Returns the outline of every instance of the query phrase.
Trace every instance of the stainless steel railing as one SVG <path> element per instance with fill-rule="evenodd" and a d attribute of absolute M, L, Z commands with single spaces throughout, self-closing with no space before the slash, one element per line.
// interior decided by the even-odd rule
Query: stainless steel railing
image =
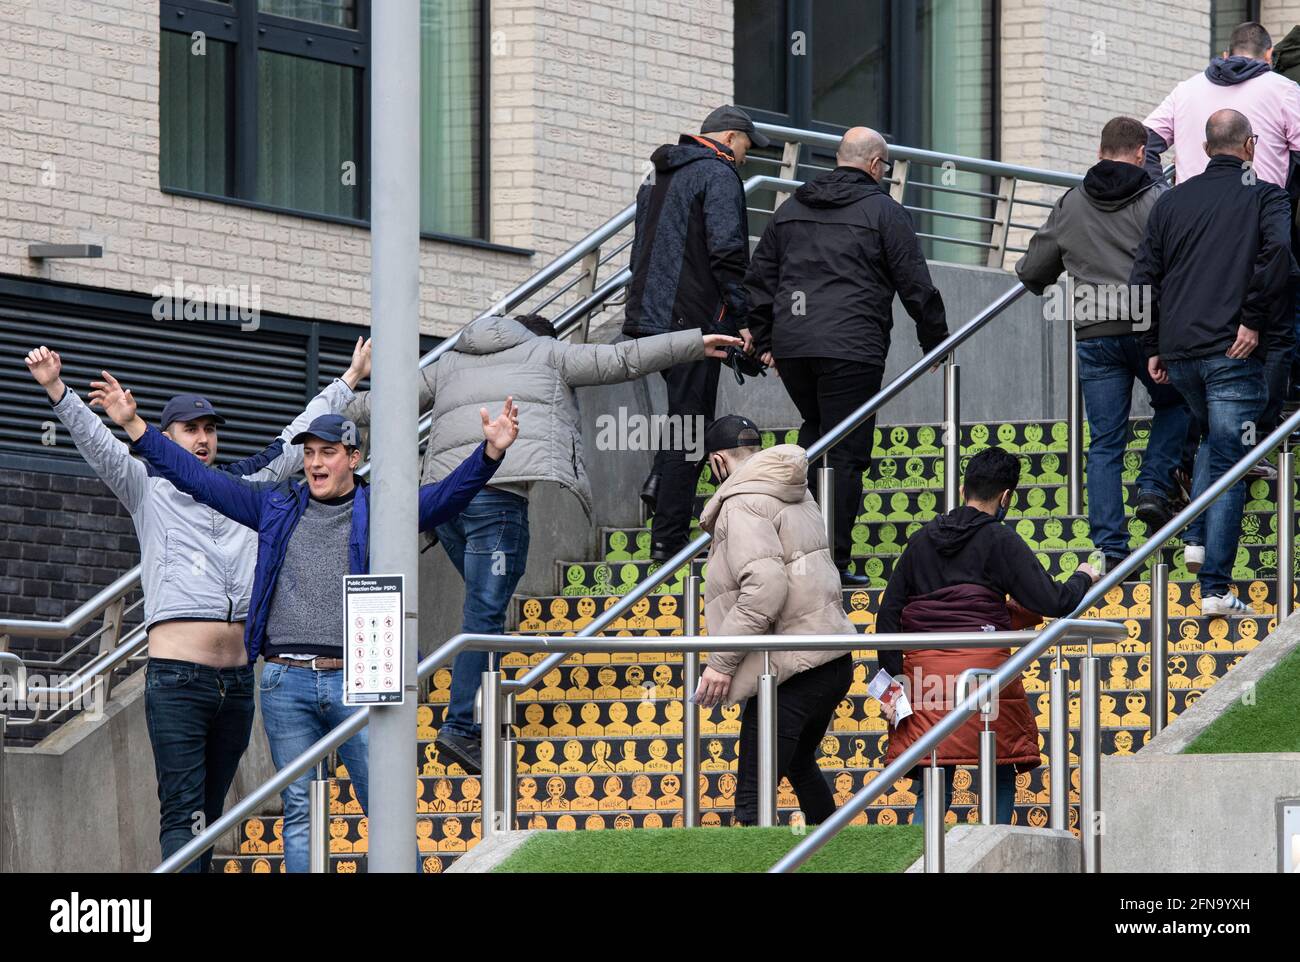
<path fill-rule="evenodd" d="M 876 649 L 905 650 L 934 647 L 939 641 L 948 648 L 989 648 L 990 634 L 983 632 L 903 633 L 892 635 L 705 636 L 646 638 L 499 635 L 464 633 L 454 636 L 420 662 L 417 674 L 421 681 L 438 669 L 449 665 L 460 651 L 470 649 L 493 652 L 550 651 L 567 656 L 575 652 L 659 652 L 742 651 L 857 650 L 866 645 Z M 160 874 L 179 871 L 212 846 L 223 835 L 298 778 L 315 769 L 320 761 L 368 724 L 370 708 L 362 708 L 299 755 L 154 870 Z M 500 709 L 504 697 L 498 671 L 484 672 L 484 737 L 498 761 L 489 766 L 487 751 L 484 758 L 482 802 L 484 838 L 488 837 L 505 807 L 501 770 L 514 753 L 499 750 L 499 738 L 508 720 Z M 1062 620 L 1051 625 L 1060 640 L 1090 635 L 1124 636 L 1124 626 L 1111 622 L 1085 622 Z M 770 732 L 775 730 L 775 684 L 770 684 L 760 712 L 760 724 Z M 996 641 L 999 646 L 1033 643 L 1039 631 L 997 632 Z M 771 793 L 771 811 L 775 813 L 775 772 L 769 784 L 764 783 L 761 790 Z M 692 692 L 684 686 L 682 696 L 689 707 Z"/>
<path fill-rule="evenodd" d="M 1281 448 L 1285 474 L 1294 478 L 1294 453 L 1287 447 L 1290 436 L 1300 429 L 1300 410 L 1279 426 L 1126 559 L 1106 574 L 1089 590 L 1069 618 L 1053 623 L 1030 645 L 1020 650 L 973 694 L 836 812 L 834 816 L 801 842 L 769 871 L 778 872 L 794 871 L 826 843 L 939 743 L 977 709 L 984 689 L 994 684 L 998 692 L 1059 637 L 1062 623 L 1074 623 L 1084 611 L 1101 601 L 1107 592 L 1135 572 L 1193 520 L 1275 449 Z M 1165 647 L 1167 635 L 1167 607 L 1154 588 L 1165 585 L 1168 571 L 1159 564 L 1153 574 L 1151 691 L 1162 693 L 1160 702 L 1151 704 L 1153 726 L 1167 711 L 1163 696 L 1167 689 L 1165 657 L 1155 658 Z M 1083 871 L 1100 872 L 1101 846 L 1099 787 L 1093 782 L 1094 774 L 1086 770 L 1081 773 L 1080 827 Z M 1100 690 L 1100 664 L 1092 655 L 1090 642 L 1088 655 L 1081 667 L 1081 761 L 1097 749 L 1096 736 L 1087 734 L 1090 725 L 1096 727 L 1096 697 Z M 1058 724 L 1058 709 L 1063 707 L 1065 689 L 1063 676 L 1058 690 L 1058 669 L 1053 672 L 1050 700 L 1052 709 L 1051 750 L 1054 754 L 1064 748 L 1064 726 Z M 1278 541 L 1293 538 L 1294 493 L 1278 485 Z M 1294 587 L 1293 569 L 1279 567 L 1276 579 L 1280 618 L 1282 599 L 1290 600 Z M 1055 819 L 1058 799 L 1066 797 L 1068 782 L 1052 770 L 1053 829 L 1066 827 Z"/>

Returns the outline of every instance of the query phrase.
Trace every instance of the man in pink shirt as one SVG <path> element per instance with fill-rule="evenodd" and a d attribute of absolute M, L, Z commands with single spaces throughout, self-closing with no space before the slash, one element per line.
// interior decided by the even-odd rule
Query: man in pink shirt
<path fill-rule="evenodd" d="M 1157 158 L 1168 147 L 1177 146 L 1176 175 L 1179 184 L 1203 172 L 1209 160 L 1202 146 L 1207 121 L 1212 113 L 1228 107 L 1246 115 L 1259 139 L 1255 147 L 1254 169 L 1259 179 L 1286 188 L 1292 150 L 1300 153 L 1300 85 L 1271 70 L 1272 39 L 1259 23 L 1247 22 L 1234 29 L 1225 56 L 1214 59 L 1204 71 L 1180 83 L 1144 121 L 1149 133 L 1148 156 Z"/>

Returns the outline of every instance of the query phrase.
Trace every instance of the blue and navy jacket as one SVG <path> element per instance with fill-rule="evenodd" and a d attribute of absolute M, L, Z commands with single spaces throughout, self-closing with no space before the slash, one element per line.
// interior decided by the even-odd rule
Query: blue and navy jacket
<path fill-rule="evenodd" d="M 246 623 L 245 644 L 250 662 L 255 662 L 264 645 L 270 605 L 290 539 L 307 506 L 310 495 L 306 481 L 250 482 L 207 467 L 152 426 L 131 446 L 162 477 L 193 498 L 258 533 L 258 545 L 249 615 Z M 489 459 L 483 443 L 448 476 L 438 482 L 419 487 L 419 531 L 427 531 L 457 516 L 492 476 L 501 462 Z M 350 574 L 369 574 L 369 486 L 359 482 L 354 498 L 348 552 Z"/>

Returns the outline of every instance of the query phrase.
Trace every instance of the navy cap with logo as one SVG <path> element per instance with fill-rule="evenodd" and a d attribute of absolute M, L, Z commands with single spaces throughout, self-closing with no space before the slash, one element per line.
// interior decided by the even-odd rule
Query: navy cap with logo
<path fill-rule="evenodd" d="M 356 423 L 340 414 L 325 414 L 314 419 L 306 429 L 291 438 L 291 444 L 298 445 L 313 437 L 325 441 L 340 442 L 350 447 L 358 447 Z"/>
<path fill-rule="evenodd" d="M 742 109 L 732 105 L 723 105 L 713 110 L 702 123 L 700 133 L 722 132 L 734 130 L 746 133 L 754 146 L 762 148 L 770 145 L 769 138 L 757 131 L 751 117 Z"/>
<path fill-rule="evenodd" d="M 161 418 L 161 426 L 164 431 L 174 421 L 189 421 L 204 417 L 212 417 L 217 424 L 224 424 L 225 420 L 215 410 L 207 399 L 199 395 L 186 394 L 173 397 L 165 404 Z"/>
<path fill-rule="evenodd" d="M 704 437 L 705 449 L 708 454 L 740 447 L 752 446 L 761 447 L 762 443 L 760 431 L 751 419 L 738 415 L 727 415 L 716 420 L 706 429 Z"/>

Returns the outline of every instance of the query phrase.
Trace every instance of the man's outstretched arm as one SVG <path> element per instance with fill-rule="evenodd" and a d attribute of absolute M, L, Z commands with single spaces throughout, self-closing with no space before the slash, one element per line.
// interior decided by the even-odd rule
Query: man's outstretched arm
<path fill-rule="evenodd" d="M 419 493 L 419 530 L 427 531 L 457 516 L 470 502 L 497 470 L 506 450 L 518 436 L 518 409 L 508 396 L 502 413 L 494 420 L 489 420 L 487 410 L 481 408 L 481 414 L 485 443 L 477 448 L 447 477 L 437 482 L 421 486 Z"/>
<path fill-rule="evenodd" d="M 102 371 L 103 380 L 92 382 L 91 402 L 105 411 L 113 421 L 123 428 L 132 442 L 132 449 L 145 458 L 158 474 L 173 484 L 176 488 L 234 520 L 256 530 L 259 523 L 263 486 L 240 480 L 224 472 L 211 469 L 155 428 L 148 425 L 137 414 L 135 401 L 130 391 L 124 389 L 108 371 Z"/>

